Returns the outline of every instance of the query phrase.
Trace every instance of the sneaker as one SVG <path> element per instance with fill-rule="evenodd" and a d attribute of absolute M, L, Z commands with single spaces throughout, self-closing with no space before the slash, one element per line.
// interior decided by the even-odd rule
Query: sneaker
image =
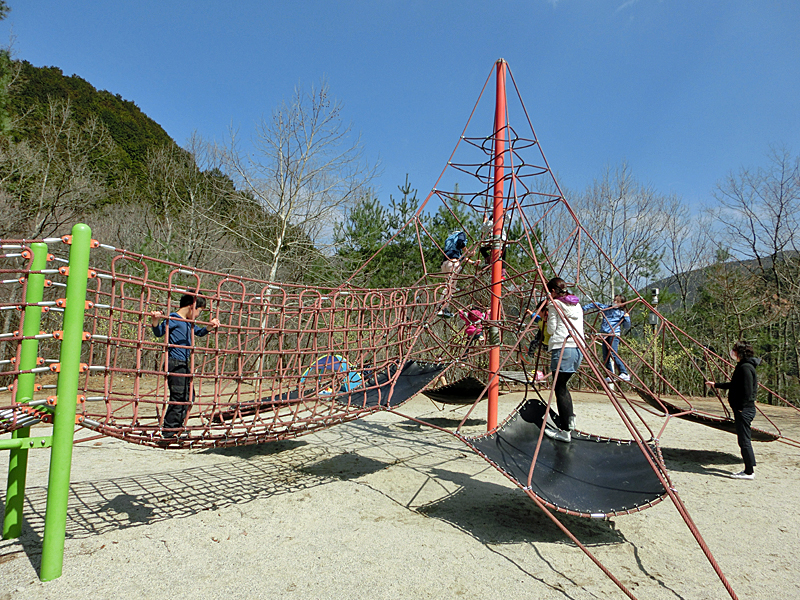
<path fill-rule="evenodd" d="M 749 474 L 743 471 L 739 472 L 730 474 L 729 477 L 735 479 L 754 480 L 755 476 L 753 472 Z"/>
<path fill-rule="evenodd" d="M 569 431 L 558 430 L 555 435 L 553 439 L 566 443 L 571 443 L 571 435 Z"/>
<path fill-rule="evenodd" d="M 612 378 L 610 377 L 606 377 L 605 380 L 608 383 L 612 383 Z"/>
<path fill-rule="evenodd" d="M 455 315 L 448 310 L 450 309 L 441 309 L 437 314 L 438 317 L 445 318 L 451 318 Z"/>
<path fill-rule="evenodd" d="M 631 379 L 630 375 L 627 373 L 620 373 L 619 376 L 620 379 L 624 381 L 628 381 L 628 383 Z"/>
<path fill-rule="evenodd" d="M 565 431 L 546 426 L 544 432 L 546 436 L 552 439 L 563 442 L 567 443 L 571 443 L 571 435 L 569 431 Z"/>
<path fill-rule="evenodd" d="M 569 417 L 568 421 L 568 425 L 567 429 L 570 431 L 574 430 L 575 428 L 576 423 L 576 419 L 575 415 L 573 415 Z"/>

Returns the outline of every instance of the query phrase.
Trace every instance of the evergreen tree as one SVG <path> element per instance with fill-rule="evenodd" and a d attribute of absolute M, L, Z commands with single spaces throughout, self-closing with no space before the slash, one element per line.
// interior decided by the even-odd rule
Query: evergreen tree
<path fill-rule="evenodd" d="M 417 190 L 411 187 L 407 175 L 404 184 L 397 187 L 401 194 L 399 198 L 390 195 L 388 208 L 384 207 L 372 191 L 362 197 L 353 208 L 348 211 L 345 220 L 336 226 L 335 241 L 338 256 L 344 260 L 344 267 L 352 271 L 360 268 L 368 259 L 373 258 L 358 275 L 356 281 L 366 286 L 378 288 L 407 286 L 419 280 L 423 274 L 422 256 L 418 234 L 422 233 L 430 219 L 426 214 L 417 215 L 419 208 Z"/>
<path fill-rule="evenodd" d="M 334 243 L 337 254 L 342 260 L 342 268 L 350 273 L 361 266 L 377 252 L 389 237 L 389 228 L 386 211 L 372 190 L 368 190 L 356 203 L 353 207 L 346 211 L 345 219 L 336 225 L 334 233 Z M 371 274 L 381 269 L 383 257 L 378 257 L 361 272 L 356 281 L 365 285 L 370 285 Z"/>

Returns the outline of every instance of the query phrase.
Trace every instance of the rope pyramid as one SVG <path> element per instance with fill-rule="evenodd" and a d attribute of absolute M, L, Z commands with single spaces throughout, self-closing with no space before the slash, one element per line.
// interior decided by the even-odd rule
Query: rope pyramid
<path fill-rule="evenodd" d="M 163 445 L 158 436 L 169 395 L 165 380 L 167 343 L 150 333 L 149 312 L 174 310 L 182 293 L 197 292 L 209 300 L 211 311 L 200 317 L 200 323 L 219 318 L 221 327 L 206 338 L 197 338 L 192 358 L 195 397 L 182 437 L 170 446 L 212 446 L 257 443 L 291 437 L 388 408 L 400 374 L 408 362 L 440 366 L 452 382 L 466 377 L 487 387 L 505 373 L 523 373 L 522 382 L 534 381 L 536 373 L 548 372 L 547 357 L 539 350 L 530 357 L 527 351 L 538 326 L 526 314 L 537 313 L 548 299 L 545 283 L 555 273 L 568 280 L 579 295 L 589 297 L 581 275 L 587 246 L 598 247 L 570 208 L 545 157 L 518 92 L 515 104 L 506 102 L 507 121 L 488 136 L 472 122 L 487 123 L 483 98 L 490 76 L 438 182 L 405 228 L 415 231 L 422 270 L 416 285 L 399 289 L 364 289 L 352 285 L 353 277 L 337 289 L 260 281 L 197 269 L 144 256 L 98 242 L 94 244 L 88 288 L 79 415 L 83 426 L 137 443 Z M 32 240 L 4 240 L 2 326 L 2 390 L 11 391 L 11 404 L 0 413 L 0 426 L 8 431 L 33 420 L 48 420 L 54 386 L 44 375 L 57 354 L 60 307 L 65 285 L 67 237 L 49 239 L 47 268 L 32 272 Z M 659 315 L 659 329 L 644 349 L 622 338 L 620 353 L 634 376 L 630 386 L 609 387 L 600 358 L 599 315 L 586 314 L 585 362 L 579 377 L 581 388 L 606 394 L 613 403 L 672 416 L 688 416 L 725 426 L 731 419 L 720 397 L 718 413 L 697 410 L 691 400 L 700 391 L 676 389 L 657 353 L 667 347 L 684 352 L 683 369 L 695 370 L 700 383 L 711 372 L 730 371 L 731 365 Z M 43 362 L 29 371 L 41 379 L 41 395 L 31 401 L 16 402 L 12 378 L 19 376 L 18 361 L 27 278 L 33 272 L 44 274 L 41 334 L 37 334 Z M 460 270 L 440 273 L 442 239 L 435 239 L 424 226 L 424 211 L 443 205 L 468 238 Z M 492 255 L 492 203 L 497 184 L 492 169 L 497 139 L 508 143 L 504 152 L 502 249 Z M 342 393 L 343 371 L 308 369 L 326 355 L 344 358 L 348 371 L 365 375 L 361 391 Z M 435 315 L 445 305 L 457 315 L 477 307 L 486 315 L 481 324 L 484 336 L 468 338 L 462 319 L 442 320 Z M 608 258 L 608 270 L 625 283 L 629 311 L 638 305 L 658 314 Z M 492 316 L 492 270 L 500 260 L 504 271 L 498 314 Z M 763 414 L 763 439 L 783 439 L 778 424 Z M 489 370 L 489 350 L 500 347 L 500 375 Z M 525 133 L 511 126 L 512 116 L 520 117 Z M 642 439 L 658 438 L 657 432 L 647 430 Z"/>

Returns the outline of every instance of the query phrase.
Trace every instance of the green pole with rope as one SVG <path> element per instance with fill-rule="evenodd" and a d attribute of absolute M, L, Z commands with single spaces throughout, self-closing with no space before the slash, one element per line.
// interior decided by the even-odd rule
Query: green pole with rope
<path fill-rule="evenodd" d="M 3 528 L 3 539 L 19 538 L 21 532 L 29 448 L 23 444 L 22 439 L 29 437 L 31 427 L 25 427 L 12 432 L 12 440 L 21 440 L 14 443 L 19 445 L 10 450 L 6 499 Z M 33 337 L 39 334 L 41 320 L 42 306 L 34 306 L 42 301 L 45 278 L 44 273 L 28 273 L 25 300 L 25 307 L 23 312 L 22 335 L 21 349 L 19 367 L 19 371 L 28 371 L 37 367 L 38 349 L 39 341 Z M 33 398 L 36 373 L 22 373 L 17 377 L 16 390 L 16 402 L 30 402 Z M 29 246 L 33 254 L 30 271 L 41 271 L 47 267 L 48 246 L 43 243 L 33 243 Z"/>
<path fill-rule="evenodd" d="M 51 458 L 49 474 L 40 577 L 41 581 L 49 581 L 59 577 L 62 573 L 75 419 L 78 387 L 81 368 L 81 354 L 91 238 L 91 229 L 86 224 L 75 224 L 72 233 L 63 323 L 63 336 L 60 352 L 60 368 L 57 387 L 57 400 L 54 417 Z"/>

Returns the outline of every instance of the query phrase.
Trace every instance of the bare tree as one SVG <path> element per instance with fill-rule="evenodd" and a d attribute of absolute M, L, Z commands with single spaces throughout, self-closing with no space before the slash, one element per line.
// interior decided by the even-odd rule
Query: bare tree
<path fill-rule="evenodd" d="M 742 169 L 736 174 L 732 173 L 718 186 L 714 196 L 720 206 L 716 212 L 716 216 L 729 243 L 730 252 L 737 258 L 754 260 L 763 273 L 772 272 L 774 286 L 782 293 L 790 290 L 795 294 L 800 283 L 795 277 L 772 268 L 772 261 L 780 261 L 782 256 L 797 255 L 800 241 L 800 156 L 794 156 L 785 148 L 774 148 L 769 155 L 770 165 L 766 168 Z"/>
<path fill-rule="evenodd" d="M 236 199 L 231 181 L 225 178 L 208 156 L 213 156 L 213 149 L 194 135 L 185 149 L 167 146 L 150 150 L 147 157 L 147 182 L 146 186 L 148 210 L 153 216 L 145 222 L 144 236 L 155 248 L 146 250 L 162 257 L 206 268 L 228 270 L 236 261 L 237 252 L 229 232 L 236 217 L 235 203 Z"/>
<path fill-rule="evenodd" d="M 26 142 L 15 142 L 11 139 L 6 137 L 0 137 L 0 222 L 2 226 L 0 230 L 2 237 L 30 237 L 27 231 L 29 218 L 26 211 L 23 207 L 28 197 L 28 190 L 33 187 L 39 169 L 35 150 Z"/>
<path fill-rule="evenodd" d="M 584 194 L 573 197 L 572 205 L 579 220 L 596 244 L 584 243 L 584 281 L 593 295 L 612 297 L 626 287 L 625 280 L 636 289 L 652 280 L 659 270 L 665 242 L 662 233 L 670 216 L 668 199 L 636 181 L 626 163 L 613 170 L 609 168 Z M 617 271 L 610 267 L 609 258 L 616 267 Z"/>
<path fill-rule="evenodd" d="M 720 205 L 714 214 L 721 226 L 722 244 L 734 257 L 746 261 L 738 268 L 747 269 L 760 281 L 760 317 L 769 323 L 764 327 L 764 349 L 770 355 L 775 387 L 784 392 L 797 383 L 800 372 L 800 246 L 800 156 L 794 156 L 787 148 L 773 148 L 768 156 L 769 165 L 755 169 L 742 169 L 737 173 L 731 173 L 717 188 L 715 197 Z"/>
<path fill-rule="evenodd" d="M 663 232 L 665 249 L 662 260 L 662 267 L 671 277 L 677 287 L 680 303 L 680 309 L 685 310 L 694 298 L 689 298 L 702 279 L 701 270 L 710 265 L 713 246 L 709 216 L 695 211 L 676 197 L 671 197 L 667 202 L 665 208 L 669 217 L 665 220 Z"/>
<path fill-rule="evenodd" d="M 114 161 L 114 143 L 107 131 L 97 118 L 89 118 L 82 126 L 73 119 L 69 102 L 51 100 L 45 108 L 43 118 L 38 122 L 36 139 L 17 142 L 10 138 L 3 138 L 1 150 L 0 183 L 3 190 L 3 212 L 16 214 L 12 224 L 15 229 L 22 229 L 27 237 L 49 236 L 61 231 L 65 225 L 92 208 L 100 201 L 108 197 L 109 189 L 105 171 Z"/>
<path fill-rule="evenodd" d="M 323 82 L 321 86 L 308 91 L 296 90 L 292 99 L 275 110 L 270 119 L 259 122 L 252 143 L 255 153 L 249 154 L 242 149 L 237 133 L 232 130 L 229 144 L 224 150 L 225 165 L 237 188 L 251 203 L 250 209 L 243 212 L 250 218 L 238 222 L 238 230 L 232 232 L 244 239 L 254 254 L 262 256 L 268 267 L 267 277 L 276 280 L 283 261 L 290 258 L 295 265 L 306 263 L 310 247 L 319 249 L 332 241 L 333 227 L 343 216 L 344 208 L 354 201 L 372 176 L 372 171 L 364 163 L 359 139 L 351 137 L 351 128 L 342 122 L 342 105 L 331 98 L 328 86 Z"/>

